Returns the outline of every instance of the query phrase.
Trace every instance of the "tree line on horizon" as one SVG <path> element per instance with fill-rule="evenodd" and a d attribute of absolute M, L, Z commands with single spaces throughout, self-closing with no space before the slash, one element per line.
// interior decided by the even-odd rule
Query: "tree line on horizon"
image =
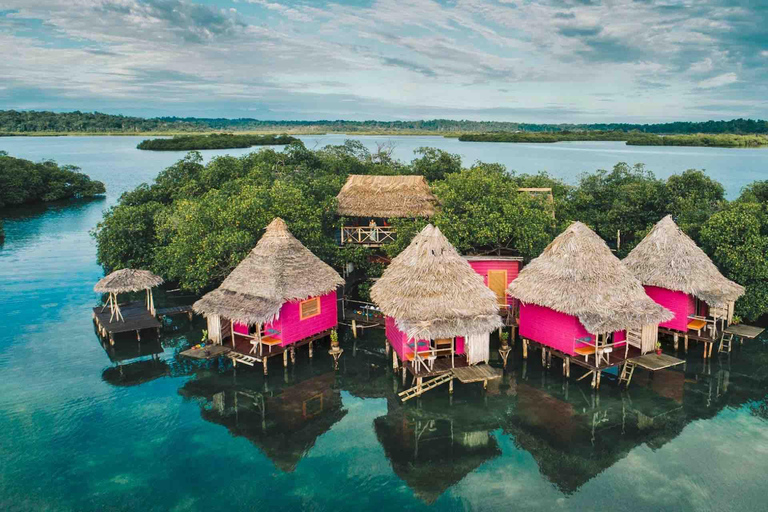
<path fill-rule="evenodd" d="M 705 250 L 726 276 L 748 287 L 746 295 L 737 302 L 737 314 L 751 320 L 768 312 L 768 180 L 751 183 L 734 202 L 726 200 L 723 186 L 700 170 L 688 170 L 661 180 L 641 164 L 635 166 L 619 163 L 612 169 L 583 174 L 574 187 L 546 174 L 518 174 L 497 163 L 477 162 L 465 168 L 459 156 L 434 148 L 419 148 L 410 163 L 399 162 L 386 151 L 370 152 L 358 140 L 348 142 L 311 151 L 298 141 L 279 151 L 268 148 L 239 157 L 219 156 L 205 164 L 200 154 L 194 151 L 160 173 L 155 180 L 123 195 L 116 206 L 109 209 L 95 231 L 98 261 L 108 271 L 125 267 L 150 269 L 187 290 L 199 293 L 218 285 L 255 245 L 265 227 L 276 215 L 285 219 L 294 235 L 320 258 L 339 269 L 348 261 L 370 277 L 380 276 L 384 268 L 370 248 L 338 244 L 337 236 L 344 221 L 336 215 L 336 196 L 350 174 L 392 175 L 417 174 L 425 176 L 441 205 L 431 220 L 462 254 L 487 254 L 499 250 L 514 251 L 528 261 L 539 255 L 549 242 L 574 220 L 583 221 L 616 248 L 617 257 L 623 258 L 664 215 L 672 214 L 679 226 Z M 398 234 L 396 241 L 382 248 L 390 258 L 400 253 L 428 220 L 422 219 L 391 219 Z M 552 187 L 555 204 L 517 191 L 522 187 Z M 353 292 L 364 301 L 368 296 L 365 284 Z M 622 236 L 620 248 L 615 244 L 619 230 Z"/>
<path fill-rule="evenodd" d="M 204 131 L 307 131 L 374 132 L 378 131 L 395 132 L 473 133 L 492 132 L 557 132 L 580 131 L 627 132 L 633 131 L 658 134 L 768 134 L 768 124 L 767 120 L 735 119 L 727 121 L 679 122 L 649 124 L 613 123 L 569 124 L 523 123 L 499 121 L 479 121 L 442 119 L 403 121 L 354 121 L 344 120 L 290 121 L 272 120 L 182 117 L 163 117 L 147 118 L 79 111 L 59 113 L 47 111 L 27 111 L 5 110 L 0 112 L 0 133 L 34 133 L 38 132 L 79 133 L 199 132 Z"/>

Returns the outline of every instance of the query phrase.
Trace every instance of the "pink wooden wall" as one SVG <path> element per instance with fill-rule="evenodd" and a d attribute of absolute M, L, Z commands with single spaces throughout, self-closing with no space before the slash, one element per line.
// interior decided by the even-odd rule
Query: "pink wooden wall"
<path fill-rule="evenodd" d="M 652 298 L 655 302 L 665 307 L 674 313 L 675 317 L 671 320 L 660 324 L 661 327 L 680 331 L 687 332 L 688 316 L 694 314 L 695 310 L 695 299 L 682 291 L 675 291 L 664 288 L 652 286 L 644 286 L 645 290 L 648 296 Z"/>
<path fill-rule="evenodd" d="M 279 318 L 281 325 L 281 334 L 279 337 L 282 341 L 282 346 L 289 345 L 323 331 L 337 326 L 337 297 L 335 290 L 320 297 L 320 314 L 304 320 L 300 320 L 300 312 L 299 301 L 285 303 L 281 308 Z"/>
<path fill-rule="evenodd" d="M 518 276 L 521 263 L 520 261 L 502 259 L 496 260 L 490 260 L 483 259 L 481 260 L 468 260 L 469 265 L 479 274 L 483 277 L 485 285 L 488 286 L 488 270 L 507 270 L 507 286 Z M 512 305 L 514 304 L 515 299 L 507 295 L 507 304 Z"/>
<path fill-rule="evenodd" d="M 570 355 L 574 355 L 574 339 L 589 336 L 593 343 L 595 338 L 587 331 L 576 317 L 555 311 L 549 308 L 532 304 L 520 304 L 520 317 L 519 332 L 520 336 L 543 344 Z M 575 344 L 576 348 L 584 344 Z"/>
<path fill-rule="evenodd" d="M 398 355 L 399 359 L 403 361 L 406 354 L 413 353 L 414 349 L 408 346 L 408 336 L 398 328 L 393 317 L 387 316 L 385 320 L 385 331 L 387 339 L 392 347 Z M 456 348 L 456 354 L 464 354 L 465 348 L 464 337 L 457 337 L 455 342 Z M 418 351 L 424 351 L 429 349 L 429 340 L 419 340 L 415 346 L 418 347 Z"/>

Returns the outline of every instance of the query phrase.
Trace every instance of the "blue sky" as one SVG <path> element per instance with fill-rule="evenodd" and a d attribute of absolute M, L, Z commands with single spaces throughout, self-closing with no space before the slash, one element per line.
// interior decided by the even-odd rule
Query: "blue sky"
<path fill-rule="evenodd" d="M 768 117 L 768 0 L 442 0 L 362 0 L 329 2 L 284 0 L 0 0 L 0 109 L 95 110 L 145 116 L 167 115 L 277 119 L 405 119 L 442 118 L 536 122 L 661 121 Z"/>

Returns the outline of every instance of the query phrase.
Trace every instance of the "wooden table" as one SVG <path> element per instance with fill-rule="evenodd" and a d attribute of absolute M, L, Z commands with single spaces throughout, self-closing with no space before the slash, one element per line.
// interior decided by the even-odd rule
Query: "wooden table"
<path fill-rule="evenodd" d="M 701 329 L 705 328 L 707 324 L 708 323 L 704 320 L 698 319 L 692 319 L 687 325 L 687 329 L 691 330 L 695 330 L 697 331 L 697 335 L 701 335 Z"/>

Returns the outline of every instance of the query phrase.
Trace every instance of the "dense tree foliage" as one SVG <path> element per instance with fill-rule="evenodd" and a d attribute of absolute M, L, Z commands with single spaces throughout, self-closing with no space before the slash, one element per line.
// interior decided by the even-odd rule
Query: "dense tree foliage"
<path fill-rule="evenodd" d="M 462 253 L 513 253 L 531 260 L 570 222 L 581 219 L 614 247 L 620 230 L 622 243 L 616 254 L 623 258 L 661 217 L 671 213 L 681 227 L 706 249 L 727 276 L 748 286 L 748 297 L 737 304 L 737 313 L 751 319 L 768 309 L 764 263 L 768 244 L 767 184 L 759 181 L 746 188 L 740 199 L 728 205 L 722 186 L 701 171 L 689 170 L 661 181 L 641 165 L 618 164 L 612 169 L 582 175 L 577 186 L 570 186 L 545 174 L 519 175 L 498 164 L 479 163 L 464 169 L 458 156 L 429 148 L 420 148 L 410 165 L 395 161 L 384 147 L 373 154 L 355 140 L 313 151 L 296 142 L 282 151 L 264 149 L 238 158 L 224 155 L 204 165 L 195 151 L 160 173 L 154 182 L 122 195 L 118 205 L 109 210 L 95 231 L 99 261 L 107 270 L 125 267 L 149 268 L 186 289 L 199 292 L 218 284 L 256 243 L 266 225 L 275 215 L 285 218 L 295 235 L 314 253 L 337 268 L 352 261 L 362 276 L 378 276 L 384 267 L 373 249 L 338 244 L 339 229 L 344 221 L 335 215 L 335 197 L 349 174 L 421 174 L 427 177 L 441 206 L 432 220 Z M 383 247 L 388 257 L 395 257 L 426 223 L 427 219 L 392 219 L 398 233 L 396 241 Z M 553 190 L 554 202 L 547 195 L 522 192 L 518 188 L 545 188 Z M 366 298 L 365 282 L 358 289 L 359 297 Z"/>
<path fill-rule="evenodd" d="M 9 156 L 4 152 L 0 152 L 0 208 L 9 205 L 17 205 L 29 203 L 54 201 L 63 199 L 91 197 L 105 193 L 105 188 L 102 182 L 92 180 L 86 175 L 79 172 L 79 168 L 68 165 L 60 166 L 52 161 L 34 162 Z"/>
<path fill-rule="evenodd" d="M 99 113 L 70 112 L 66 113 L 9 110 L 0 112 L 0 133 L 57 132 L 124 133 L 157 132 L 253 131 L 270 132 L 339 132 L 350 133 L 373 132 L 477 133 L 496 132 L 560 132 L 577 131 L 630 132 L 634 131 L 662 134 L 730 133 L 735 134 L 768 134 L 768 121 L 745 119 L 737 119 L 729 121 L 681 122 L 657 124 L 600 123 L 594 124 L 545 124 L 492 121 L 449 120 L 445 119 L 406 121 L 357 121 L 335 120 L 299 121 L 258 120 L 249 118 L 231 119 L 222 118 L 164 117 L 149 119 Z"/>
<path fill-rule="evenodd" d="M 768 145 L 768 137 L 761 135 L 716 134 L 685 134 L 667 135 L 661 136 L 653 134 L 644 134 L 632 133 L 627 139 L 627 145 L 648 146 L 687 146 L 710 147 L 760 147 Z"/>
<path fill-rule="evenodd" d="M 299 140 L 287 135 L 238 135 L 222 133 L 220 134 L 194 135 L 175 136 L 171 138 L 162 138 L 145 140 L 138 144 L 137 148 L 143 150 L 170 151 L 180 151 L 216 149 L 243 148 L 264 145 L 286 145 Z"/>
<path fill-rule="evenodd" d="M 500 132 L 469 134 L 464 134 L 459 137 L 459 141 L 476 142 L 500 142 L 523 143 L 551 143 L 567 141 L 626 141 L 629 136 L 626 132 L 618 131 L 596 131 L 584 130 L 582 131 L 531 132 Z"/>

